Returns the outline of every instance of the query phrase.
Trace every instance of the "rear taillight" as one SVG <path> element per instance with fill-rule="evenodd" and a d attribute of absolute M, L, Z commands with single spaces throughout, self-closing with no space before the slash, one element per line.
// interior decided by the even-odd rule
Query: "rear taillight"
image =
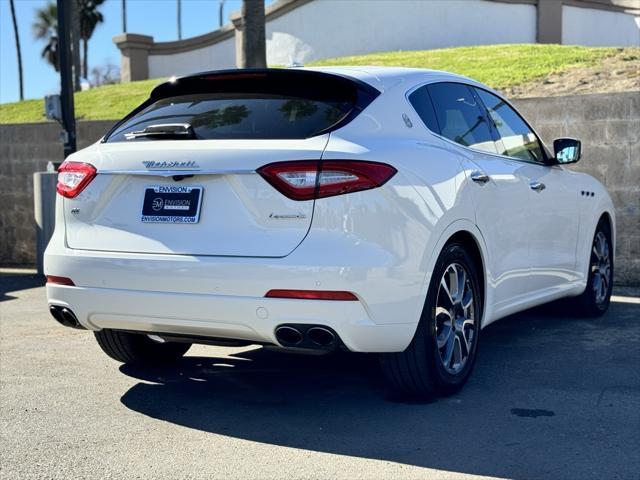
<path fill-rule="evenodd" d="M 97 173 L 96 168 L 92 165 L 87 163 L 66 161 L 58 168 L 58 181 L 56 190 L 61 195 L 68 198 L 73 198 L 80 194 L 93 179 Z"/>
<path fill-rule="evenodd" d="M 329 161 L 296 161 L 271 163 L 260 168 L 256 171 L 275 188 L 290 199 L 297 200 L 307 200 L 327 197 L 366 190 L 382 186 L 398 171 L 394 167 L 382 163 L 362 161 L 331 160 Z"/>

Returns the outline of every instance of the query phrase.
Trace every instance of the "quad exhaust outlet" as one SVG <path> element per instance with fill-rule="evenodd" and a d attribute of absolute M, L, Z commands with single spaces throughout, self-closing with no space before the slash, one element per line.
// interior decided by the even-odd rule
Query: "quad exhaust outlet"
<path fill-rule="evenodd" d="M 299 324 L 288 324 L 278 326 L 275 331 L 275 335 L 278 342 L 285 347 L 291 347 L 320 350 L 333 350 L 342 344 L 337 334 L 329 327 L 317 325 Z"/>
<path fill-rule="evenodd" d="M 80 323 L 75 315 L 69 308 L 57 305 L 50 305 L 49 310 L 54 319 L 64 326 L 77 329 L 85 329 Z"/>

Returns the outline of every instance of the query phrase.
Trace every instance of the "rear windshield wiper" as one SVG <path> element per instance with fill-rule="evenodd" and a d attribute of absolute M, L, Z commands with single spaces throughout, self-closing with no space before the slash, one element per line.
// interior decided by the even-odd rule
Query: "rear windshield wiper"
<path fill-rule="evenodd" d="M 125 138 L 129 140 L 135 139 L 140 137 L 164 139 L 192 139 L 196 138 L 195 132 L 190 124 L 186 123 L 178 123 L 174 124 L 161 124 L 149 125 L 142 130 L 129 132 L 124 134 Z"/>

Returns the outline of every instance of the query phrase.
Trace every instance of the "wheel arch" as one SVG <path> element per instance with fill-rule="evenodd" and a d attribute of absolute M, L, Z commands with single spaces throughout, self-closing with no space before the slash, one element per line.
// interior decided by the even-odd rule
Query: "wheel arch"
<path fill-rule="evenodd" d="M 482 328 L 491 322 L 492 312 L 491 306 L 492 304 L 493 294 L 490 281 L 490 261 L 484 239 L 477 227 L 472 221 L 464 219 L 460 219 L 447 226 L 442 232 L 438 240 L 430 251 L 432 251 L 424 284 L 423 306 L 426 299 L 428 290 L 436 263 L 445 246 L 452 241 L 458 241 L 466 246 L 473 259 L 478 267 L 481 292 L 483 303 Z"/>
<path fill-rule="evenodd" d="M 595 228 L 602 222 L 606 222 L 609 228 L 609 231 L 611 235 L 611 242 L 613 247 L 613 256 L 615 260 L 615 239 L 616 241 L 615 234 L 615 224 L 612 216 L 610 212 L 605 210 L 605 211 L 601 213 Z"/>
<path fill-rule="evenodd" d="M 481 296 L 483 303 L 483 311 L 485 310 L 486 296 L 486 275 L 485 262 L 479 242 L 469 230 L 460 230 L 452 235 L 445 243 L 445 245 L 454 242 L 462 244 L 467 252 L 469 253 L 480 273 L 479 278 Z"/>

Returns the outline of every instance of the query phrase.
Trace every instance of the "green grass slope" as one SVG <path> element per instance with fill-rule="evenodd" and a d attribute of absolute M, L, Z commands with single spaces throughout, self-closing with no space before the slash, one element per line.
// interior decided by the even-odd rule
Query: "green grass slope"
<path fill-rule="evenodd" d="M 489 46 L 462 47 L 436 50 L 388 52 L 318 61 L 310 65 L 371 65 L 417 67 L 449 71 L 471 77 L 497 89 L 507 88 L 541 79 L 550 74 L 561 72 L 574 68 L 593 66 L 620 51 L 614 48 L 593 48 L 574 46 L 548 45 L 493 45 Z M 75 94 L 75 115 L 81 120 L 104 120 L 119 119 L 141 103 L 160 79 L 106 86 Z M 0 124 L 36 122 L 44 121 L 43 112 L 43 100 L 39 99 L 0 105 Z"/>
<path fill-rule="evenodd" d="M 525 44 L 526 45 L 499 45 L 464 47 L 434 50 L 390 52 L 323 60 L 312 65 L 365 65 L 415 67 L 447 71 L 471 77 L 496 89 L 500 89 L 525 83 L 571 68 L 594 65 L 605 58 L 614 55 L 619 51 L 615 48 L 594 48 L 577 46 Z"/>
<path fill-rule="evenodd" d="M 128 113 L 134 108 L 148 98 L 150 92 L 162 79 L 150 80 L 105 86 L 81 92 L 77 92 L 74 96 L 76 117 L 80 120 L 104 120 L 119 119 Z M 46 121 L 44 114 L 44 99 L 37 99 L 0 105 L 0 124 L 41 122 Z"/>

